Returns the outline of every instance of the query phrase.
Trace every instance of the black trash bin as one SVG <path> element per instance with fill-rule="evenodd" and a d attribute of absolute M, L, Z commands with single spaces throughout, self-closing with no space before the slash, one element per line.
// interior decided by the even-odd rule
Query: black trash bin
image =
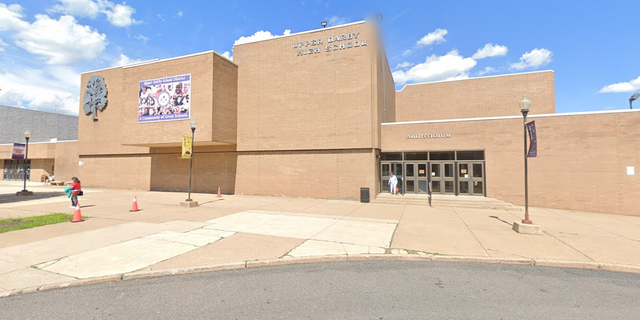
<path fill-rule="evenodd" d="M 369 203 L 370 201 L 370 197 L 369 188 L 367 187 L 361 187 L 360 198 L 360 202 L 365 203 Z"/>

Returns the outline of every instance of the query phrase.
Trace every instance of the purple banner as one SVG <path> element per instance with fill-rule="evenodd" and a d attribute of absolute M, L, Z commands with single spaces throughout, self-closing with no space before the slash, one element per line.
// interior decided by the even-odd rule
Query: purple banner
<path fill-rule="evenodd" d="M 526 124 L 530 140 L 530 143 L 528 152 L 527 157 L 536 157 L 537 155 L 537 139 L 536 134 L 535 121 L 532 121 Z"/>
<path fill-rule="evenodd" d="M 191 81 L 189 74 L 139 81 L 139 100 L 138 123 L 180 120 L 190 119 Z"/>
<path fill-rule="evenodd" d="M 24 160 L 25 158 L 25 144 L 19 143 L 14 143 L 13 148 L 12 160 Z"/>

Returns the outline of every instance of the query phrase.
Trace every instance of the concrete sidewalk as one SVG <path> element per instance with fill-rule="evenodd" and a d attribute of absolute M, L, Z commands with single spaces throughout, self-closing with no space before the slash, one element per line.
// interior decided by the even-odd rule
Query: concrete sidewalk
<path fill-rule="evenodd" d="M 64 223 L 0 234 L 0 296 L 96 282 L 186 272 L 332 260 L 375 259 L 409 259 L 455 261 L 472 261 L 600 269 L 640 273 L 640 217 L 636 217 L 540 208 L 529 208 L 532 220 L 543 227 L 543 235 L 518 234 L 511 229 L 513 222 L 523 218 L 522 208 L 511 209 L 435 208 L 412 204 L 360 203 L 355 201 L 228 195 L 219 198 L 214 194 L 193 194 L 192 198 L 201 204 L 195 208 L 186 208 L 178 206 L 186 197 L 186 193 L 85 189 L 85 196 L 80 198 L 81 211 L 85 221 L 78 223 Z M 62 187 L 29 184 L 27 189 L 35 192 L 34 197 L 16 197 L 15 192 L 22 189 L 22 183 L 0 182 L 0 219 L 38 215 L 59 212 L 73 213 Z M 130 212 L 133 196 L 137 196 L 140 212 Z"/>

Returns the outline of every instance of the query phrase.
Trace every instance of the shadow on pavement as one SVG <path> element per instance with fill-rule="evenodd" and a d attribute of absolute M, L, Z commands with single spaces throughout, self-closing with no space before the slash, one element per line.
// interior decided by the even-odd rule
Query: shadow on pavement
<path fill-rule="evenodd" d="M 62 196 L 66 193 L 62 191 L 40 192 L 35 191 L 33 195 L 29 196 L 18 196 L 14 193 L 8 194 L 0 194 L 0 203 L 9 203 L 26 201 L 44 199 L 52 198 Z"/>
<path fill-rule="evenodd" d="M 493 218 L 498 220 L 506 224 L 511 225 L 513 224 L 500 218 L 496 216 L 490 216 L 488 217 Z"/>

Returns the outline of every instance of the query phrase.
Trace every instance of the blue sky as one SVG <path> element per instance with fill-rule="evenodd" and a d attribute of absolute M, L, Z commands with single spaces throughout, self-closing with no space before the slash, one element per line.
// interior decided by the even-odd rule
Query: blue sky
<path fill-rule="evenodd" d="M 157 58 L 162 59 L 212 50 L 231 58 L 234 43 L 278 36 L 321 28 L 320 23 L 325 20 L 332 26 L 364 20 L 379 12 L 382 16 L 381 26 L 385 49 L 398 91 L 404 84 L 469 78 L 554 69 L 556 84 L 556 109 L 558 113 L 623 109 L 629 109 L 629 97 L 640 90 L 640 16 L 636 11 L 637 1 L 484 1 L 215 1 L 141 1 L 113 2 L 109 0 L 22 0 L 18 2 L 0 2 L 0 104 L 76 115 L 79 109 L 80 73 Z"/>

